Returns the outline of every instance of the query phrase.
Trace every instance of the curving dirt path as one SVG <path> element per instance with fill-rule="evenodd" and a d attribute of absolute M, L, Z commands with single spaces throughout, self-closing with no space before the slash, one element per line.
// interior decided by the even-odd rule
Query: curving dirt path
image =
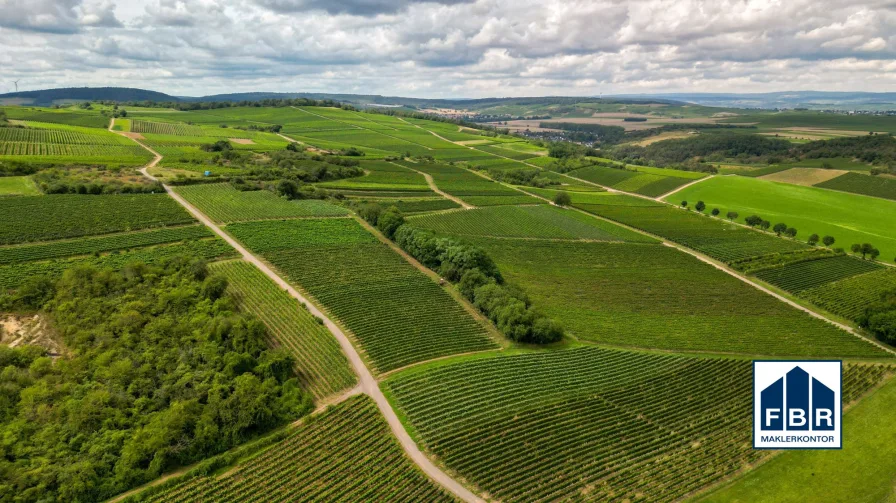
<path fill-rule="evenodd" d="M 716 175 L 710 175 L 695 180 L 679 187 L 671 191 L 654 198 L 658 201 L 665 202 L 663 199 L 687 188 L 691 186 L 712 178 Z"/>
<path fill-rule="evenodd" d="M 415 172 L 423 176 L 429 185 L 430 189 L 443 197 L 452 201 L 460 205 L 465 209 L 473 209 L 475 207 L 458 198 L 447 193 L 438 188 L 430 174 L 417 170 L 407 166 L 400 165 L 395 163 L 390 163 L 395 165 Z"/>
<path fill-rule="evenodd" d="M 327 329 L 334 335 L 359 378 L 358 390 L 350 390 L 350 393 L 364 393 L 372 398 L 385 418 L 391 430 L 410 459 L 427 475 L 463 501 L 470 503 L 483 503 L 482 499 L 448 475 L 438 467 L 422 452 L 406 430 L 389 402 L 379 387 L 378 383 L 349 339 L 341 329 L 312 303 L 275 272 L 216 224 L 208 217 L 175 192 L 167 185 L 163 184 L 166 192 L 198 220 L 238 251 L 244 260 L 254 265 L 294 298 L 306 305 L 310 313 L 322 319 Z M 154 155 L 154 159 L 139 171 L 154 181 L 159 180 L 148 173 L 148 169 L 157 165 L 162 159 L 161 155 L 138 140 L 131 139 Z"/>

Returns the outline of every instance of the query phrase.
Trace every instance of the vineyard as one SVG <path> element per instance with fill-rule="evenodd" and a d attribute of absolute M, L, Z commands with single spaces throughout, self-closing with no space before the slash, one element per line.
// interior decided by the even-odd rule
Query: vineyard
<path fill-rule="evenodd" d="M 610 199 L 607 204 L 580 204 L 574 202 L 574 206 L 595 214 L 673 241 L 703 253 L 724 262 L 730 262 L 757 256 L 793 251 L 808 248 L 806 244 L 798 241 L 787 240 L 715 219 L 663 205 L 649 206 L 635 206 L 616 204 L 619 199 Z"/>
<path fill-rule="evenodd" d="M 315 298 L 354 334 L 376 371 L 384 372 L 418 362 L 447 355 L 494 348 L 495 344 L 482 326 L 440 287 L 369 233 L 354 220 L 345 219 L 270 221 L 228 225 L 227 229 L 250 249 L 262 256 Z"/>
<path fill-rule="evenodd" d="M 752 370 L 749 360 L 691 358 L 591 348 L 477 359 L 399 374 L 383 383 L 428 449 L 454 471 L 485 492 L 502 501 L 672 501 L 757 462 L 770 454 L 751 449 Z M 846 365 L 844 375 L 845 401 L 853 399 L 885 377 L 885 367 Z"/>
<path fill-rule="evenodd" d="M 272 346 L 286 348 L 296 360 L 296 373 L 302 385 L 318 399 L 333 395 L 354 385 L 357 380 L 335 337 L 292 297 L 281 289 L 252 264 L 242 261 L 211 263 L 209 269 L 226 277 L 231 290 L 239 300 L 242 310 L 254 314 L 267 326 Z"/>
<path fill-rule="evenodd" d="M 453 502 L 453 498 L 424 475 L 407 459 L 371 399 L 359 395 L 304 421 L 289 437 L 260 455 L 242 463 L 222 477 L 200 476 L 186 481 L 144 501 L 155 503 L 196 503 L 214 501 L 251 502 L 264 501 L 321 501 L 353 503 L 363 501 L 416 502 Z"/>
<path fill-rule="evenodd" d="M 139 165 L 148 162 L 152 157 L 149 153 L 126 138 L 101 130 L 81 127 L 50 124 L 34 124 L 35 127 L 23 128 L 0 128 L 0 156 L 16 159 L 34 161 L 37 156 L 42 163 L 57 163 L 68 162 L 90 164 L 128 165 Z"/>
<path fill-rule="evenodd" d="M 879 176 L 870 176 L 851 172 L 815 185 L 817 187 L 841 191 L 887 199 L 896 200 L 896 179 L 886 178 Z"/>
<path fill-rule="evenodd" d="M 854 276 L 818 287 L 801 291 L 798 296 L 832 313 L 854 320 L 864 313 L 866 306 L 871 303 L 878 301 L 884 293 L 896 289 L 896 270 L 888 268 L 868 273 Z"/>
<path fill-rule="evenodd" d="M 165 194 L 145 195 L 64 195 L 0 198 L 0 212 L 4 217 L 0 222 L 0 244 L 11 244 L 135 230 L 179 224 L 193 223 L 194 219 L 177 203 Z"/>
<path fill-rule="evenodd" d="M 569 333 L 580 339 L 622 346 L 767 355 L 881 357 L 887 355 L 875 346 L 795 309 L 726 274 L 675 249 L 657 245 L 578 242 L 513 241 L 478 238 L 474 242 L 484 247 L 510 281 L 523 287 L 545 314 L 561 322 Z"/>
<path fill-rule="evenodd" d="M 108 254 L 96 256 L 92 255 L 73 258 L 63 258 L 52 260 L 0 265 L 0 290 L 17 288 L 30 278 L 43 277 L 54 279 L 61 277 L 63 272 L 69 269 L 82 266 L 92 266 L 98 268 L 106 268 L 119 269 L 131 263 L 140 262 L 148 264 L 157 264 L 176 257 L 187 257 L 197 260 L 213 260 L 233 257 L 237 253 L 224 241 L 217 238 L 192 240 L 181 243 L 153 246 L 121 251 L 116 250 Z"/>
<path fill-rule="evenodd" d="M 320 186 L 332 189 L 347 189 L 371 191 L 385 190 L 390 191 L 429 191 L 429 186 L 423 176 L 408 169 L 389 162 L 381 161 L 366 161 L 361 164 L 366 173 L 363 177 L 345 179 L 321 183 Z"/>
<path fill-rule="evenodd" d="M 103 129 L 107 127 L 109 123 L 109 118 L 93 113 L 19 107 L 3 107 L 2 111 L 6 112 L 7 116 L 11 119 L 33 122 L 49 123 Z"/>
<path fill-rule="evenodd" d="M 681 172 L 688 174 L 682 177 L 677 173 L 666 170 L 654 169 L 650 172 L 646 172 L 649 168 L 644 168 L 645 172 L 641 172 L 641 168 L 637 171 L 619 169 L 602 166 L 589 166 L 568 173 L 570 176 L 622 191 L 631 192 L 653 197 L 657 197 L 673 190 L 694 180 L 693 173 Z"/>
<path fill-rule="evenodd" d="M 848 256 L 836 256 L 828 258 L 799 262 L 758 272 L 754 275 L 764 281 L 792 293 L 797 293 L 833 282 L 857 275 L 881 269 L 883 266 L 879 265 L 872 261 L 868 261 Z"/>
<path fill-rule="evenodd" d="M 228 183 L 219 183 L 215 184 L 201 184 L 176 187 L 176 192 L 211 218 L 220 223 L 267 219 L 309 217 L 338 216 L 347 215 L 348 211 L 336 205 L 320 200 L 286 200 L 267 190 L 243 191 L 236 190 Z"/>
<path fill-rule="evenodd" d="M 0 265 L 51 259 L 73 256 L 84 255 L 176 242 L 206 238 L 212 236 L 212 232 L 202 225 L 189 225 L 143 231 L 42 243 L 0 247 Z"/>
<path fill-rule="evenodd" d="M 530 238 L 609 241 L 654 242 L 655 240 L 605 221 L 574 211 L 544 205 L 519 207 L 513 206 L 501 206 L 415 217 L 409 220 L 414 226 L 430 229 L 438 233 L 465 236 L 484 236 L 518 238 Z"/>
<path fill-rule="evenodd" d="M 183 136 L 205 136 L 202 128 L 182 123 L 171 123 L 153 122 L 135 119 L 131 121 L 131 131 L 137 133 L 142 133 Z"/>
<path fill-rule="evenodd" d="M 505 187 L 495 182 L 482 177 L 462 168 L 444 164 L 402 163 L 412 169 L 426 173 L 432 176 L 435 183 L 441 190 L 453 196 L 457 197 L 474 206 L 508 205 L 517 204 L 540 204 L 542 201 L 513 189 Z"/>

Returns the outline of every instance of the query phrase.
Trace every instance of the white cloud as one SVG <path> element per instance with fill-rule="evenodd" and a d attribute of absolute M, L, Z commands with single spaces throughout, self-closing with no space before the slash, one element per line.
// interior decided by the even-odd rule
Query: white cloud
<path fill-rule="evenodd" d="M 7 79 L 24 78 L 29 88 L 81 85 L 115 85 L 145 87 L 182 95 L 258 90 L 368 93 L 468 97 L 520 95 L 695 91 L 751 92 L 795 89 L 891 90 L 896 83 L 896 17 L 891 0 L 653 0 L 514 0 L 425 1 L 401 0 L 129 0 L 126 6 L 106 0 L 0 0 L 0 61 Z"/>

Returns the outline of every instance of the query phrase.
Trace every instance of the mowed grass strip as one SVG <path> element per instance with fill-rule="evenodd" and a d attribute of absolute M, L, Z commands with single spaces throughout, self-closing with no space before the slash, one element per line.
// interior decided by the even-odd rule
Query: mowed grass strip
<path fill-rule="evenodd" d="M 785 452 L 730 484 L 698 500 L 707 503 L 746 503 L 760 501 L 771 503 L 800 503 L 814 501 L 837 501 L 861 503 L 893 502 L 896 467 L 896 430 L 892 426 L 896 420 L 896 379 L 890 382 L 846 413 L 843 422 L 843 450 L 810 450 Z"/>
<path fill-rule="evenodd" d="M 164 194 L 145 194 L 133 195 L 117 194 L 113 195 L 68 195 L 34 196 L 0 198 L 0 244 L 9 244 L 58 239 L 126 231 L 196 222 L 176 201 Z"/>
<path fill-rule="evenodd" d="M 499 501 L 672 501 L 770 456 L 770 452 L 751 449 L 752 368 L 749 360 L 707 359 L 585 347 L 568 350 L 468 359 L 401 372 L 382 384 L 427 450 L 469 482 Z M 844 400 L 850 401 L 883 378 L 887 370 L 877 365 L 845 365 Z"/>
<path fill-rule="evenodd" d="M 438 233 L 462 236 L 480 236 L 580 240 L 650 242 L 656 242 L 656 240 L 613 224 L 573 210 L 563 209 L 545 205 L 519 207 L 514 206 L 485 208 L 436 214 L 410 218 L 409 222 L 415 226 L 432 230 Z"/>
<path fill-rule="evenodd" d="M 334 336 L 312 314 L 253 265 L 243 261 L 229 261 L 209 265 L 210 271 L 224 275 L 227 279 L 229 288 L 238 300 L 242 309 L 255 315 L 266 325 L 272 346 L 285 348 L 295 358 L 297 375 L 303 387 L 319 399 L 333 395 L 354 385 L 357 379 Z"/>
<path fill-rule="evenodd" d="M 775 356 L 887 357 L 887 353 L 876 346 L 794 308 L 717 269 L 673 248 L 658 245 L 585 242 L 523 241 L 476 238 L 472 241 L 483 247 L 496 262 L 507 279 L 523 287 L 534 303 L 550 317 L 562 323 L 569 334 L 581 339 L 620 346 Z"/>
<path fill-rule="evenodd" d="M 348 210 L 327 202 L 318 200 L 289 200 L 282 198 L 267 190 L 247 191 L 240 191 L 234 188 L 228 183 L 217 183 L 215 184 L 201 184 L 176 187 L 175 191 L 201 211 L 220 223 L 280 218 L 337 216 L 348 215 Z"/>
<path fill-rule="evenodd" d="M 200 476 L 189 479 L 144 501 L 154 503 L 197 503 L 213 501 L 244 502 L 269 501 L 319 501 L 352 503 L 366 501 L 450 503 L 456 500 L 426 476 L 407 458 L 371 399 L 363 394 L 347 400 L 303 421 L 289 437 L 260 454 L 240 464 L 223 476 Z"/>
<path fill-rule="evenodd" d="M 889 201 L 813 187 L 806 187 L 734 176 L 724 176 L 711 179 L 689 187 L 674 195 L 673 203 L 685 200 L 693 203 L 702 199 L 709 208 L 720 207 L 723 215 L 729 210 L 738 211 L 740 222 L 754 213 L 774 224 L 781 222 L 797 229 L 801 240 L 814 233 L 820 236 L 830 235 L 836 238 L 838 245 L 848 249 L 853 243 L 871 243 L 889 260 L 896 255 L 896 201 Z"/>
<path fill-rule="evenodd" d="M 41 193 L 37 186 L 31 178 L 27 176 L 10 176 L 8 177 L 0 177 L 0 196 L 15 196 L 28 195 L 26 196 L 40 195 Z"/>
<path fill-rule="evenodd" d="M 290 280 L 310 293 L 354 334 L 376 371 L 384 372 L 429 359 L 461 353 L 496 348 L 483 326 L 434 281 L 408 263 L 352 219 L 307 219 L 230 224 L 227 230 L 283 272 Z"/>

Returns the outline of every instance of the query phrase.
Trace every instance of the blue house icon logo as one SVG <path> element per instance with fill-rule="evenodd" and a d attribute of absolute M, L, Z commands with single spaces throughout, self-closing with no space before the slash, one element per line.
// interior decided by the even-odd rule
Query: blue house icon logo
<path fill-rule="evenodd" d="M 755 361 L 754 369 L 754 447 L 776 449 L 789 448 L 839 448 L 841 439 L 840 424 L 841 361 L 771 362 Z"/>

